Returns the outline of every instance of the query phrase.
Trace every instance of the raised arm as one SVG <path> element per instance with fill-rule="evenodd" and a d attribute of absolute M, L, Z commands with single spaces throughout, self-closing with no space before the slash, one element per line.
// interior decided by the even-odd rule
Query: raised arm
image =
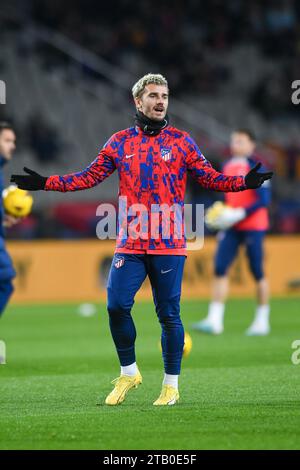
<path fill-rule="evenodd" d="M 111 143 L 111 138 L 100 152 L 96 158 L 88 167 L 81 171 L 65 175 L 64 176 L 54 175 L 46 177 L 40 175 L 34 171 L 24 167 L 24 170 L 28 175 L 11 175 L 11 182 L 15 183 L 19 188 L 33 191 L 37 190 L 56 191 L 64 192 L 73 191 L 77 191 L 87 189 L 97 185 L 114 172 L 116 168 L 114 161 Z"/>
<path fill-rule="evenodd" d="M 187 135 L 184 140 L 186 151 L 186 164 L 188 169 L 195 180 L 200 183 L 203 187 L 217 191 L 228 192 L 236 192 L 248 189 L 254 189 L 260 187 L 264 181 L 270 179 L 273 174 L 272 172 L 264 173 L 258 173 L 258 169 L 260 168 L 260 163 L 245 176 L 228 176 L 215 170 L 211 165 L 209 161 L 204 157 L 199 148 L 191 137 Z"/>

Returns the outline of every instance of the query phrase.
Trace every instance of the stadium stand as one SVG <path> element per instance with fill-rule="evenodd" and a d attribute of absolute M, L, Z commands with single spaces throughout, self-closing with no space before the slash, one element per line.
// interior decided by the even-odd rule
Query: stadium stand
<path fill-rule="evenodd" d="M 169 80 L 172 94 L 171 113 L 172 122 L 190 132 L 200 145 L 204 153 L 217 167 L 228 154 L 228 137 L 235 126 L 251 127 L 262 142 L 258 150 L 259 157 L 275 170 L 278 184 L 274 185 L 272 212 L 272 231 L 294 232 L 300 229 L 299 209 L 300 205 L 300 143 L 297 116 L 299 108 L 291 103 L 291 82 L 300 75 L 297 45 L 299 6 L 294 1 L 262 2 L 205 2 L 200 16 L 197 2 L 189 0 L 188 16 L 183 12 L 181 1 L 172 2 L 172 10 L 166 5 L 154 12 L 149 1 L 143 1 L 133 6 L 132 2 L 124 0 L 120 9 L 111 16 L 111 10 L 98 2 L 88 1 L 83 8 L 81 2 L 64 2 L 44 0 L 24 3 L 14 0 L 1 4 L 1 46 L 0 69 L 1 78 L 9 84 L 7 106 L 0 108 L 0 118 L 12 119 L 18 134 L 18 150 L 9 172 L 19 170 L 26 164 L 45 174 L 64 173 L 82 168 L 96 156 L 98 150 L 113 132 L 131 125 L 133 113 L 130 89 L 136 78 L 149 70 L 162 72 Z M 80 201 L 90 204 L 99 201 L 115 201 L 117 196 L 117 176 L 113 176 L 93 190 L 70 195 L 40 194 L 35 203 L 35 223 L 28 236 L 49 236 L 46 228 L 41 229 L 42 222 L 56 216 L 56 204 Z M 209 206 L 216 196 L 190 183 L 187 201 L 203 201 Z M 22 224 L 10 233 L 12 237 L 24 236 Z M 175 57 L 170 48 L 170 36 L 178 45 Z M 57 223 L 57 235 L 72 233 Z M 283 65 L 287 74 L 278 73 Z M 72 236 L 83 236 L 82 231 L 76 232 Z M 55 19 L 56 31 L 51 30 Z"/>

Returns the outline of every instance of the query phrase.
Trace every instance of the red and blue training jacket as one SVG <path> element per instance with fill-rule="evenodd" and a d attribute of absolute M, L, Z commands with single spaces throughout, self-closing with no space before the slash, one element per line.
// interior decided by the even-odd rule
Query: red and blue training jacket
<path fill-rule="evenodd" d="M 137 126 L 115 133 L 104 146 L 94 161 L 85 170 L 62 176 L 55 175 L 48 178 L 45 189 L 51 191 L 58 191 L 62 192 L 84 190 L 97 185 L 117 170 L 119 177 L 119 196 L 127 197 L 127 207 L 137 204 L 143 204 L 146 208 L 150 221 L 150 212 L 153 206 L 164 204 L 170 207 L 177 203 L 183 210 L 187 176 L 188 172 L 205 188 L 217 191 L 230 192 L 242 191 L 246 189 L 244 176 L 230 176 L 217 172 L 205 158 L 196 144 L 189 134 L 169 125 L 156 136 L 148 136 Z M 125 234 L 123 228 L 119 226 L 116 248 L 116 252 L 123 253 L 176 254 L 185 254 L 186 244 L 184 229 L 180 238 L 174 236 L 174 213 L 170 215 L 170 236 L 167 240 L 163 235 L 161 224 L 157 229 L 154 237 L 149 225 L 146 229 L 146 236 L 135 236 L 131 233 Z M 134 217 L 129 216 L 128 220 L 133 221 Z"/>

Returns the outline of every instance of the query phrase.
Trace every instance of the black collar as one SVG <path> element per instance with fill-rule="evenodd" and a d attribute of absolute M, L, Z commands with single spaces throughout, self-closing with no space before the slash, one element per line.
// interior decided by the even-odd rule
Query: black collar
<path fill-rule="evenodd" d="M 169 122 L 169 119 L 167 114 L 164 119 L 160 121 L 156 121 L 149 118 L 139 111 L 137 111 L 135 117 L 135 124 L 142 129 L 143 132 L 148 135 L 155 136 L 159 134 L 161 130 L 168 126 Z"/>

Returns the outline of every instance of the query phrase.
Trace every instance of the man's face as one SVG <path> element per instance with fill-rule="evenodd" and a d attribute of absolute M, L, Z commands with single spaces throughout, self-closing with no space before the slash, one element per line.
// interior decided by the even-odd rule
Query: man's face
<path fill-rule="evenodd" d="M 147 84 L 141 97 L 135 99 L 135 103 L 138 110 L 140 111 L 149 118 L 156 121 L 159 121 L 164 119 L 166 115 L 168 107 L 168 89 L 166 85 Z"/>
<path fill-rule="evenodd" d="M 231 153 L 233 156 L 242 157 L 247 157 L 253 154 L 255 147 L 255 142 L 253 142 L 247 134 L 237 132 L 233 132 L 231 136 L 230 149 L 231 147 Z"/>
<path fill-rule="evenodd" d="M 0 153 L 6 160 L 10 160 L 16 147 L 16 137 L 15 132 L 9 129 L 4 129 L 0 134 Z"/>

